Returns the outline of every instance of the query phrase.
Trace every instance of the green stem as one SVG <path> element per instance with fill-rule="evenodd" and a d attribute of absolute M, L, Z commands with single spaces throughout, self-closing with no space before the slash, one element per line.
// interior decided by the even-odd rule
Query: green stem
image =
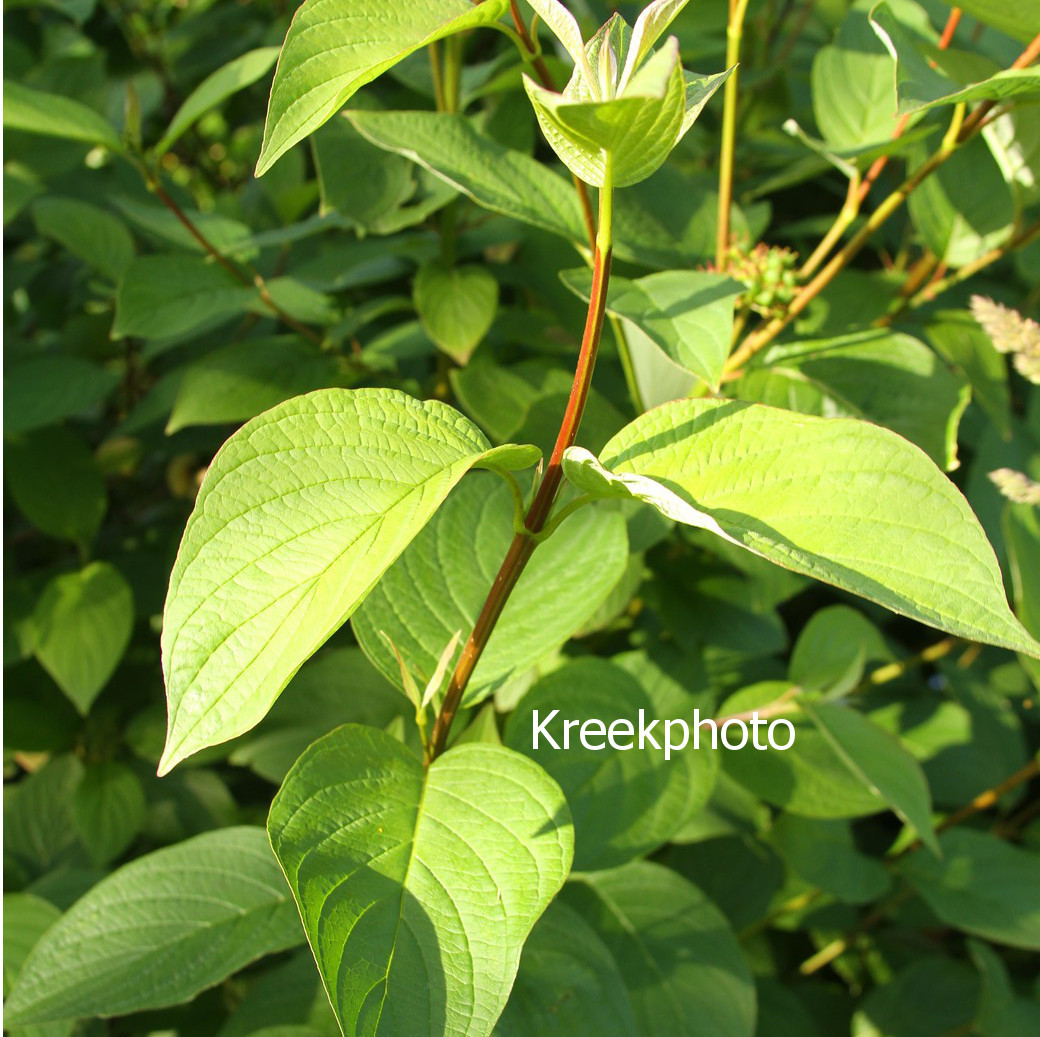
<path fill-rule="evenodd" d="M 860 177 L 857 171 L 850 179 L 845 202 L 834 223 L 798 272 L 800 278 L 809 277 L 830 253 L 858 215 L 860 207 Z"/>
<path fill-rule="evenodd" d="M 461 79 L 463 39 L 461 35 L 456 34 L 449 37 L 445 42 L 445 48 L 443 82 L 443 92 L 445 111 L 450 112 L 458 112 L 460 107 L 460 87 Z"/>
<path fill-rule="evenodd" d="M 608 316 L 614 336 L 626 384 L 633 407 L 637 415 L 644 413 L 647 408 L 639 386 L 632 358 L 631 346 L 620 319 L 612 315 Z"/>
<path fill-rule="evenodd" d="M 570 396 L 548 464 L 524 520 L 524 529 L 515 535 L 455 667 L 432 733 L 426 755 L 427 765 L 444 751 L 450 729 L 468 683 L 510 595 L 539 541 L 538 535 L 545 529 L 563 478 L 562 462 L 564 453 L 575 441 L 588 396 L 605 317 L 605 306 L 611 263 L 612 241 L 612 188 L 608 163 L 606 185 L 600 190 L 598 222 L 590 299 L 583 336 Z"/>
<path fill-rule="evenodd" d="M 749 0 L 730 0 L 729 16 L 727 31 L 726 67 L 734 70 L 725 83 L 719 179 L 716 254 L 716 265 L 720 270 L 724 268 L 730 237 L 730 214 L 732 198 L 739 74 L 738 66 L 743 32 L 743 25 Z"/>
<path fill-rule="evenodd" d="M 440 52 L 440 41 L 435 40 L 427 46 L 428 51 L 436 111 L 441 112 L 446 111 L 442 66 Z"/>
<path fill-rule="evenodd" d="M 741 369 L 753 356 L 776 338 L 831 282 L 859 252 L 876 231 L 899 209 L 914 190 L 949 158 L 979 128 L 976 120 L 962 123 L 963 107 L 958 105 L 949 131 L 939 149 L 898 188 L 885 198 L 856 234 L 800 291 L 784 315 L 773 319 L 748 336 L 740 347 L 727 360 L 723 372 L 730 374 Z"/>

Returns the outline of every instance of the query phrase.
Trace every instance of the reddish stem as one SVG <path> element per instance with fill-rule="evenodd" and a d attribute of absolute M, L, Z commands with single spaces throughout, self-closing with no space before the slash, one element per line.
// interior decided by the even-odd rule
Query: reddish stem
<path fill-rule="evenodd" d="M 607 287 L 611 263 L 611 251 L 597 248 L 594 259 L 593 276 L 588 312 L 570 397 L 548 465 L 525 519 L 524 530 L 515 535 L 453 672 L 427 748 L 427 763 L 443 752 L 451 726 L 460 704 L 466 687 L 510 595 L 538 543 L 534 536 L 542 530 L 549 516 L 562 479 L 562 462 L 564 451 L 574 444 L 590 387 L 604 320 Z"/>

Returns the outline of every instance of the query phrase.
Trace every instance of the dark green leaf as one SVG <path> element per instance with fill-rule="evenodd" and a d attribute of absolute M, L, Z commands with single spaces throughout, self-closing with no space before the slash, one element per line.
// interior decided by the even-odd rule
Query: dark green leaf
<path fill-rule="evenodd" d="M 61 1019 L 116 1015 L 181 1003 L 262 956 L 296 945 L 304 938 L 295 907 L 261 828 L 241 827 L 215 831 L 141 857 L 117 871 L 94 887 L 53 926 L 34 948 L 5 1007 L 5 1025 L 37 1024 Z"/>

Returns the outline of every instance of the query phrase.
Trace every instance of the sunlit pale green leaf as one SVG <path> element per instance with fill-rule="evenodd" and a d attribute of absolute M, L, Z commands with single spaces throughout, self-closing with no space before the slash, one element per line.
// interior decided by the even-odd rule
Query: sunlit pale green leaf
<path fill-rule="evenodd" d="M 685 81 L 679 59 L 677 41 L 673 39 L 646 63 L 629 84 L 624 96 L 603 100 L 580 100 L 544 88 L 525 75 L 524 85 L 547 140 L 567 167 L 584 181 L 598 187 L 609 181 L 613 186 L 624 187 L 646 178 L 662 164 L 682 134 L 685 111 Z"/>
<path fill-rule="evenodd" d="M 604 448 L 598 480 L 615 488 L 621 480 L 637 484 L 625 488 L 679 521 L 699 526 L 781 565 L 868 598 L 896 612 L 951 633 L 1038 656 L 1040 647 L 1009 611 L 994 554 L 968 504 L 925 455 L 895 434 L 860 421 L 803 416 L 767 407 L 716 400 L 686 400 L 664 405 L 631 423 Z"/>
<path fill-rule="evenodd" d="M 248 423 L 227 442 L 210 466 L 175 562 L 164 617 L 162 645 L 169 711 L 167 747 L 160 765 L 163 773 L 193 752 L 247 731 L 263 717 L 296 670 L 351 614 L 468 469 L 479 463 L 526 466 L 534 461 L 529 449 L 502 447 L 493 452 L 480 431 L 455 410 L 436 402 L 422 403 L 396 390 L 329 390 L 290 400 Z"/>
<path fill-rule="evenodd" d="M 297 899 L 311 948 L 345 1035 L 385 1033 L 487 1037 L 504 1006 L 517 971 L 524 939 L 567 876 L 574 841 L 566 803 L 558 786 L 536 764 L 501 746 L 464 745 L 439 756 L 427 770 L 401 743 L 381 731 L 347 724 L 311 746 L 289 774 L 271 809 L 269 828 L 272 844 Z"/>

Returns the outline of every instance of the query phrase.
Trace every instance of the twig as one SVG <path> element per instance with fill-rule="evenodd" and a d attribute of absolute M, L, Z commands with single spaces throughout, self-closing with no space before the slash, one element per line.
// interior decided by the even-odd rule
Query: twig
<path fill-rule="evenodd" d="M 156 178 L 149 178 L 149 185 L 159 199 L 207 253 L 237 280 L 244 285 L 256 289 L 263 303 L 287 325 L 311 341 L 320 345 L 323 341 L 322 336 L 312 329 L 301 323 L 283 310 L 271 296 L 266 282 L 258 271 L 252 271 L 252 277 L 243 272 L 214 246 L 163 187 Z"/>
<path fill-rule="evenodd" d="M 727 33 L 726 67 L 733 69 L 725 84 L 719 175 L 719 190 L 715 265 L 720 270 L 724 271 L 730 238 L 730 214 L 732 198 L 737 108 L 739 92 L 739 63 L 744 21 L 749 0 L 730 0 Z"/>

